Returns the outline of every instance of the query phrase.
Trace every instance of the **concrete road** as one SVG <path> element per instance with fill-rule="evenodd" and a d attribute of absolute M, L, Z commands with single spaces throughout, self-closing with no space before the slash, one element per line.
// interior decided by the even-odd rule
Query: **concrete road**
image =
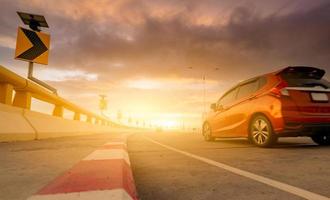
<path fill-rule="evenodd" d="M 204 142 L 201 136 L 197 134 L 169 133 L 148 133 L 144 134 L 136 134 L 129 137 L 128 144 L 129 152 L 137 187 L 141 200 L 161 200 L 176 199 L 189 200 L 233 199 L 237 200 L 244 199 L 287 199 L 328 199 L 330 195 L 330 147 L 320 147 L 311 142 L 310 138 L 293 138 L 281 139 L 278 145 L 273 148 L 267 149 L 259 148 L 251 145 L 244 139 L 221 139 L 214 142 Z"/>
<path fill-rule="evenodd" d="M 275 148 L 267 149 L 258 148 L 251 145 L 244 139 L 225 139 L 212 142 L 204 142 L 201 136 L 197 134 L 181 133 L 134 133 L 128 139 L 128 148 L 134 176 L 138 191 L 141 200 L 184 199 L 184 200 L 221 199 L 303 199 L 310 194 L 311 199 L 328 199 L 330 195 L 330 147 L 319 147 L 312 143 L 309 139 L 303 138 L 283 139 Z M 83 158 L 118 134 L 95 135 L 10 143 L 0 143 L 0 200 L 21 200 L 26 199 L 59 175 L 66 171 Z"/>

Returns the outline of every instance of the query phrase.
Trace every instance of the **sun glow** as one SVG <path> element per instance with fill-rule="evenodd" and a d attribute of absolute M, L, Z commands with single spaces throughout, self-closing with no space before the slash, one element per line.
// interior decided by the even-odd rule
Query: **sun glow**
<path fill-rule="evenodd" d="M 167 129 L 176 130 L 187 129 L 198 126 L 196 122 L 199 118 L 192 113 L 171 113 L 153 112 L 151 111 L 147 112 L 139 111 L 135 112 L 131 111 L 120 111 L 120 118 L 118 118 L 118 113 L 112 112 L 108 112 L 104 114 L 117 123 L 122 124 L 129 126 L 141 128 L 148 128 L 155 129 L 160 128 L 164 130 L 169 130 Z"/>
<path fill-rule="evenodd" d="M 160 87 L 161 87 L 161 83 L 157 81 L 146 79 L 137 79 L 139 80 L 128 81 L 128 87 L 139 89 L 156 89 Z"/>
<path fill-rule="evenodd" d="M 155 120 L 150 122 L 156 126 L 156 127 L 169 128 L 169 129 L 178 128 L 179 126 L 179 122 L 174 120 Z"/>

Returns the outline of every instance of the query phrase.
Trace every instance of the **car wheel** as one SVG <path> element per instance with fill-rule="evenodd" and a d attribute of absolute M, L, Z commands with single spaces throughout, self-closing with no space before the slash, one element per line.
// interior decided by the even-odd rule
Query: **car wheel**
<path fill-rule="evenodd" d="M 257 146 L 262 147 L 269 147 L 273 145 L 277 141 L 277 137 L 274 133 L 270 122 L 266 117 L 262 115 L 258 115 L 252 119 L 249 130 L 249 140 L 254 144 Z"/>
<path fill-rule="evenodd" d="M 203 134 L 205 141 L 214 141 L 214 137 L 212 137 L 212 133 L 211 128 L 209 124 L 210 123 L 205 123 L 203 127 Z"/>
<path fill-rule="evenodd" d="M 325 133 L 323 134 L 318 134 L 311 136 L 311 139 L 316 143 L 320 145 L 326 146 L 324 145 L 330 145 L 330 134 L 325 134 Z"/>

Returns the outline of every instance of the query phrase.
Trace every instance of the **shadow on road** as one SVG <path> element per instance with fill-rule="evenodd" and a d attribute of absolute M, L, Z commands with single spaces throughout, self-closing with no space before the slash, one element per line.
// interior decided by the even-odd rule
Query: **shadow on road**
<path fill-rule="evenodd" d="M 279 140 L 275 145 L 271 147 L 271 149 L 296 148 L 312 148 L 316 149 L 325 148 L 330 148 L 330 146 L 320 146 L 316 144 L 311 142 L 305 141 L 302 142 L 301 139 L 299 139 L 295 140 L 291 138 L 289 139 L 284 139 L 286 138 Z M 213 143 L 223 144 L 227 146 L 221 147 L 220 146 L 221 149 L 240 148 L 259 148 L 252 144 L 245 138 L 219 138 L 212 142 Z M 235 145 L 236 146 L 231 146 L 231 145 Z"/>

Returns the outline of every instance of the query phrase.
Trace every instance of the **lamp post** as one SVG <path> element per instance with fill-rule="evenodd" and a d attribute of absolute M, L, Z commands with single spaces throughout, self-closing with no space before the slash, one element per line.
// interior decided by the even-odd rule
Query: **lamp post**
<path fill-rule="evenodd" d="M 203 91 L 203 105 L 202 120 L 204 120 L 206 116 L 206 112 L 207 114 L 206 109 L 206 73 L 210 70 L 204 70 L 203 73 L 202 77 Z M 220 68 L 216 67 L 212 69 L 215 71 L 218 71 L 219 69 Z M 188 67 L 188 69 L 193 70 L 193 67 Z"/>

